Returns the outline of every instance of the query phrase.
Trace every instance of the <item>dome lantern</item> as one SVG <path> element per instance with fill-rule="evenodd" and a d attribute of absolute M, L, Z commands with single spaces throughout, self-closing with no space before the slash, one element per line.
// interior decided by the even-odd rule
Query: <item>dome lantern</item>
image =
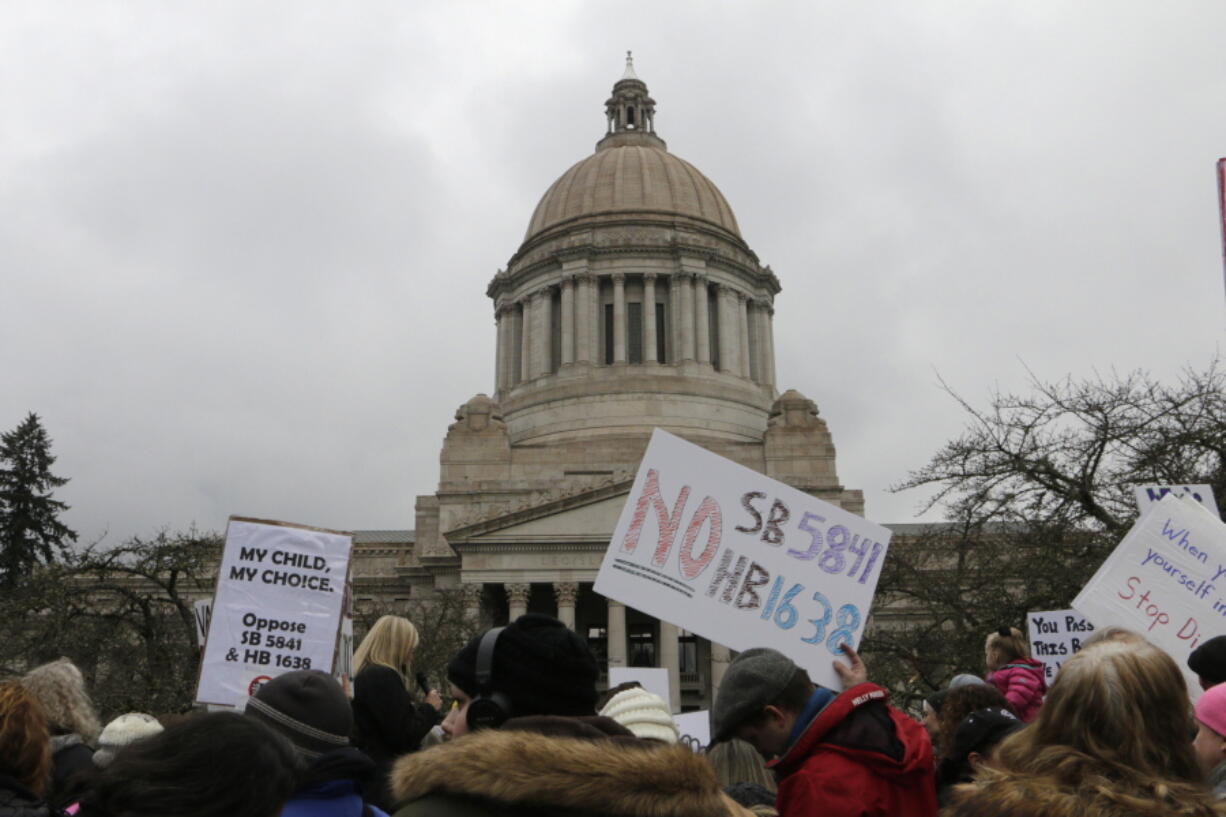
<path fill-rule="evenodd" d="M 605 137 L 597 144 L 597 151 L 605 148 L 630 144 L 644 145 L 665 148 L 665 142 L 654 133 L 654 110 L 655 102 L 650 96 L 646 85 L 635 73 L 631 51 L 627 51 L 626 67 L 622 77 L 614 85 L 611 97 L 606 101 L 606 112 L 607 128 Z"/>

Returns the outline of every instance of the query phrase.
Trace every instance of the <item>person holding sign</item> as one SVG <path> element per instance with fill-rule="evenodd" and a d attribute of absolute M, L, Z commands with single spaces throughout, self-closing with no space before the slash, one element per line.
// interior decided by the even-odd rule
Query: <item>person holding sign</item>
<path fill-rule="evenodd" d="M 367 754 L 376 764 L 377 774 L 368 799 L 383 810 L 390 810 L 391 802 L 386 779 L 395 758 L 419 749 L 423 738 L 441 719 L 442 700 L 435 690 L 425 690 L 425 703 L 416 703 L 409 691 L 412 655 L 420 640 L 417 629 L 407 618 L 387 615 L 377 620 L 356 650 L 353 657 L 354 681 L 353 711 L 355 731 L 355 746 Z"/>
<path fill-rule="evenodd" d="M 1109 815 L 1144 815 L 1151 817 L 1208 817 L 1226 812 L 1216 807 L 1189 739 L 1188 690 L 1179 667 L 1166 652 L 1147 642 L 1129 644 L 1107 641 L 1087 647 L 1069 658 L 1062 666 L 1035 721 L 998 745 L 995 766 L 981 766 L 974 783 L 960 787 L 944 817 L 975 817 L 1007 814 L 1013 817 L 1105 817 Z"/>
<path fill-rule="evenodd" d="M 855 650 L 845 645 L 843 650 L 851 662 L 851 668 L 834 663 L 845 690 L 840 694 L 812 683 L 807 672 L 782 653 L 768 647 L 744 650 L 728 667 L 711 712 L 712 738 L 716 742 L 737 736 L 753 745 L 770 763 L 779 781 L 777 807 L 781 817 L 802 817 L 819 813 L 825 817 L 936 817 L 937 807 L 932 746 L 923 726 L 887 704 L 887 691 L 867 681 L 867 673 Z"/>

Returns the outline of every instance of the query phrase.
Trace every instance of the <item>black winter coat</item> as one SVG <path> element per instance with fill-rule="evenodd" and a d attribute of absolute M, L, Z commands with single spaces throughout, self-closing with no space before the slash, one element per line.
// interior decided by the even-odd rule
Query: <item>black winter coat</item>
<path fill-rule="evenodd" d="M 368 793 L 367 800 L 386 811 L 390 811 L 391 797 L 387 784 L 388 775 L 394 759 L 419 749 L 423 738 L 441 719 L 440 713 L 428 704 L 414 702 L 398 673 L 389 667 L 371 664 L 363 668 L 354 679 L 353 707 L 355 731 L 352 742 L 375 762 L 377 782 Z"/>
<path fill-rule="evenodd" d="M 11 777 L 0 774 L 0 817 L 53 817 L 60 813 L 53 810 L 40 798 Z"/>

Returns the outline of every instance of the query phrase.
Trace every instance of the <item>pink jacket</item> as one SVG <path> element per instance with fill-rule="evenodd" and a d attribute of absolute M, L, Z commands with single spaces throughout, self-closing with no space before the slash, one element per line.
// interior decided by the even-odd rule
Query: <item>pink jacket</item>
<path fill-rule="evenodd" d="M 1001 692 L 1023 722 L 1030 722 L 1035 718 L 1042 704 L 1046 689 L 1044 663 L 1031 658 L 1022 658 L 1005 665 L 988 675 L 987 680 Z"/>

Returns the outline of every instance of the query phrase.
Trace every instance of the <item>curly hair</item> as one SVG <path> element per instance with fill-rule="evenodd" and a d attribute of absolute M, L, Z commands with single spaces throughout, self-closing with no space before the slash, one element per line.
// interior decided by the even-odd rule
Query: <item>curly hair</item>
<path fill-rule="evenodd" d="M 22 684 L 36 697 L 43 708 L 51 728 L 77 734 L 87 743 L 93 743 L 101 730 L 101 725 L 85 686 L 81 671 L 67 658 L 61 658 L 31 670 L 22 679 Z"/>
<path fill-rule="evenodd" d="M 951 756 L 957 728 L 966 717 L 976 710 L 992 707 L 998 707 L 1017 714 L 997 687 L 984 683 L 966 685 L 947 691 L 938 716 L 941 754 L 941 759 Z"/>
<path fill-rule="evenodd" d="M 46 787 L 52 766 L 49 733 L 44 713 L 36 698 L 17 681 L 0 682 L 0 773 L 7 774 L 35 793 L 41 795 Z"/>

